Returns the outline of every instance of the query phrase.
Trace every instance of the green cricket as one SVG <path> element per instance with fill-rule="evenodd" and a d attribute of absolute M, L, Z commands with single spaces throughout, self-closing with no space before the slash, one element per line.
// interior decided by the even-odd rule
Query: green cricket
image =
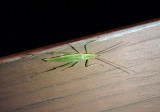
<path fill-rule="evenodd" d="M 87 53 L 80 53 L 76 48 L 69 44 L 69 46 L 77 53 L 69 52 L 53 52 L 48 54 L 57 54 L 61 55 L 56 57 L 50 58 L 41 59 L 46 62 L 56 61 L 54 62 L 69 62 L 65 64 L 57 67 L 55 67 L 46 71 L 43 72 L 47 72 L 49 71 L 58 69 L 66 67 L 66 68 L 62 70 L 64 70 L 68 68 L 70 68 L 74 66 L 79 62 L 82 61 L 86 61 L 85 63 L 85 67 L 88 67 L 94 65 L 94 64 L 89 64 L 89 60 L 92 59 L 96 59 L 110 65 L 115 67 L 125 72 L 130 73 L 126 71 L 121 68 L 121 66 L 112 62 L 104 60 L 104 59 L 99 58 L 100 54 L 104 53 L 110 50 L 117 48 L 122 42 L 119 43 L 112 46 L 108 48 L 103 50 L 96 53 L 89 53 L 87 47 L 88 44 L 93 42 L 95 41 L 91 41 L 84 45 L 85 51 Z M 94 63 L 96 64 L 98 63 Z M 101 63 L 100 65 L 102 65 Z"/>

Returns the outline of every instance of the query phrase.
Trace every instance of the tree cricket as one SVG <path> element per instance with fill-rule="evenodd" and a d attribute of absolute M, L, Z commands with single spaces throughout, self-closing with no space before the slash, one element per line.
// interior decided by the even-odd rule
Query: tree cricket
<path fill-rule="evenodd" d="M 61 56 L 59 56 L 50 58 L 46 58 L 42 59 L 43 61 L 48 62 L 53 62 L 51 61 L 58 62 L 69 62 L 67 63 L 57 67 L 55 67 L 51 69 L 47 70 L 43 72 L 42 73 L 58 69 L 66 67 L 66 68 L 62 70 L 64 70 L 75 66 L 78 62 L 82 61 L 86 61 L 85 63 L 85 67 L 93 66 L 94 65 L 98 63 L 93 64 L 89 64 L 89 60 L 92 59 L 96 59 L 102 62 L 112 66 L 125 72 L 129 74 L 130 74 L 129 72 L 121 68 L 124 68 L 128 70 L 129 70 L 129 69 L 125 67 L 123 67 L 115 63 L 105 60 L 101 58 L 98 57 L 103 53 L 108 52 L 110 50 L 112 50 L 123 45 L 121 45 L 123 42 L 118 43 L 110 47 L 100 51 L 96 53 L 89 53 L 88 50 L 87 45 L 90 43 L 94 42 L 96 40 L 89 42 L 88 43 L 84 45 L 85 51 L 87 53 L 80 53 L 76 48 L 69 44 L 68 45 L 77 53 L 69 52 L 56 52 L 48 53 L 46 54 L 50 54 L 54 55 L 57 54 Z M 135 72 L 131 70 L 130 70 L 130 71 Z M 100 65 L 102 65 L 101 63 Z"/>
<path fill-rule="evenodd" d="M 128 74 L 129 72 L 126 71 L 121 68 L 120 65 L 114 63 L 109 61 L 107 61 L 103 59 L 99 58 L 100 54 L 104 53 L 110 50 L 112 50 L 118 47 L 122 42 L 116 44 L 110 47 L 100 51 L 96 53 L 89 53 L 88 50 L 87 46 L 90 42 L 91 43 L 95 41 L 91 41 L 84 45 L 85 51 L 87 53 L 80 53 L 76 48 L 69 44 L 70 47 L 75 51 L 76 51 L 76 53 L 70 52 L 58 52 L 48 53 L 51 54 L 57 54 L 61 55 L 56 57 L 50 58 L 42 59 L 43 61 L 48 62 L 54 61 L 57 62 L 69 62 L 65 64 L 57 67 L 55 67 L 46 71 L 45 72 L 61 68 L 68 67 L 62 70 L 64 70 L 68 68 L 70 68 L 74 66 L 79 62 L 82 61 L 86 61 L 85 63 L 85 67 L 93 66 L 95 64 L 89 64 L 89 60 L 92 59 L 96 59 L 110 65 L 122 70 L 123 71 L 127 72 Z M 100 65 L 102 65 L 101 63 Z"/>

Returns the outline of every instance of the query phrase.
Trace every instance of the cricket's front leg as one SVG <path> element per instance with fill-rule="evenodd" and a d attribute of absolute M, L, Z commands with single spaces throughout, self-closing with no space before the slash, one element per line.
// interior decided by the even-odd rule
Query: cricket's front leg
<path fill-rule="evenodd" d="M 87 58 L 85 65 L 87 67 L 95 65 L 94 64 L 90 64 L 89 66 L 89 60 Z"/>
<path fill-rule="evenodd" d="M 96 41 L 98 39 L 94 40 L 90 42 L 89 42 L 86 44 L 84 46 L 86 53 L 88 53 L 88 50 L 87 45 L 90 43 L 92 43 Z"/>
<path fill-rule="evenodd" d="M 98 64 L 102 66 L 103 66 L 105 65 L 97 63 L 91 64 L 89 64 L 89 60 L 87 58 L 85 65 L 87 67 L 92 66 Z"/>

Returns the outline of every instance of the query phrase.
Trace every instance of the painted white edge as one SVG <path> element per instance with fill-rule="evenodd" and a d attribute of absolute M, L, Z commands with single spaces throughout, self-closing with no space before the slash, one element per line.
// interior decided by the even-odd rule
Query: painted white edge
<path fill-rule="evenodd" d="M 158 21 L 157 21 L 145 24 L 136 26 L 134 27 L 129 28 L 117 31 L 109 33 L 106 35 L 106 34 L 102 37 L 99 39 L 97 40 L 102 41 L 107 40 L 113 38 L 121 36 L 127 34 L 142 30 L 148 28 L 160 25 L 160 20 Z"/>

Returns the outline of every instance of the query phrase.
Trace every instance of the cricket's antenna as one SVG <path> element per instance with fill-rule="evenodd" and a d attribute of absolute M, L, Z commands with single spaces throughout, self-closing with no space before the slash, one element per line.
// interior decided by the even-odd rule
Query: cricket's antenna
<path fill-rule="evenodd" d="M 129 72 L 121 68 L 124 68 L 135 73 L 136 73 L 136 72 L 125 67 L 119 65 L 115 63 L 105 60 L 101 58 L 94 58 L 96 59 L 103 62 L 112 66 L 125 72 L 129 74 L 131 74 Z"/>
<path fill-rule="evenodd" d="M 101 54 L 114 49 L 118 47 L 123 46 L 119 44 L 123 43 L 122 41 L 110 47 L 96 53 L 97 54 Z M 124 45 L 125 44 L 123 44 L 123 45 Z"/>

